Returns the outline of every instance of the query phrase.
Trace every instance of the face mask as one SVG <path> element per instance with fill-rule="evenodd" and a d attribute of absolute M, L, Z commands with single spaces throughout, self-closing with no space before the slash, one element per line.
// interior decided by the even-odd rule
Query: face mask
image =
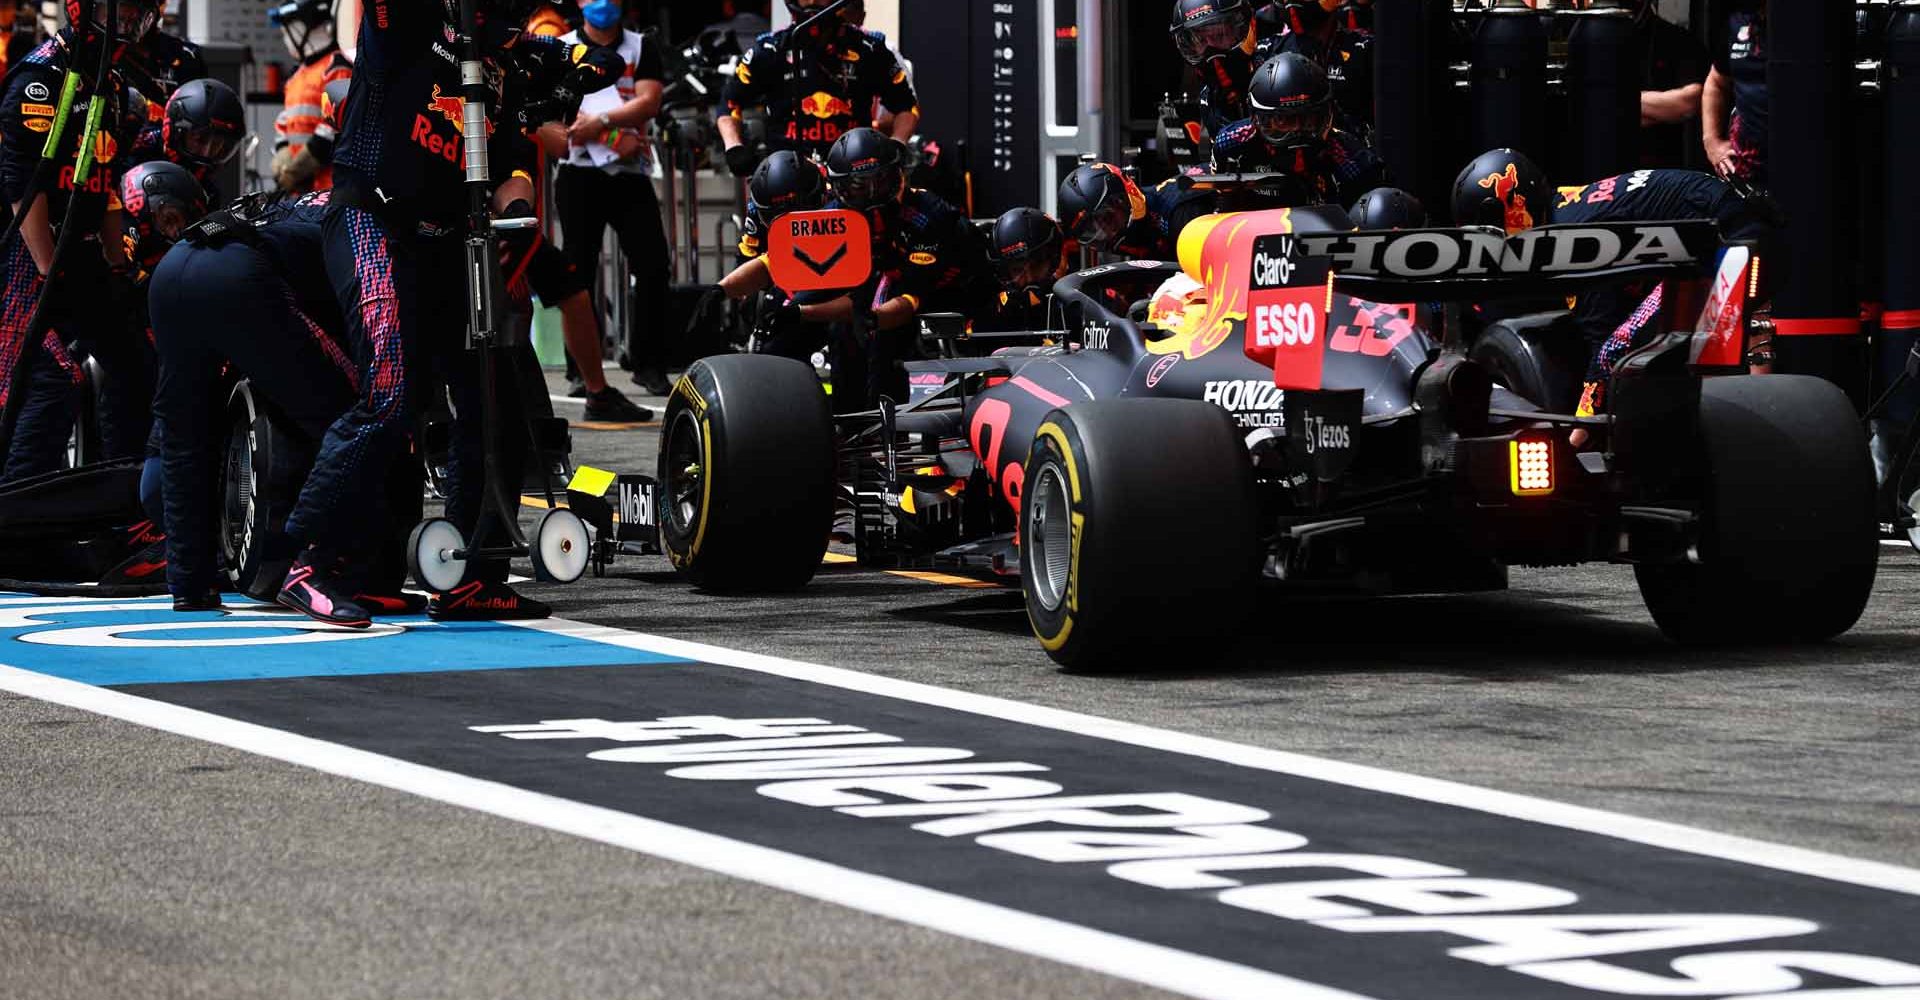
<path fill-rule="evenodd" d="M 582 7 L 583 16 L 587 24 L 597 29 L 610 29 L 620 24 L 622 13 L 619 3 L 614 0 L 594 0 Z"/>

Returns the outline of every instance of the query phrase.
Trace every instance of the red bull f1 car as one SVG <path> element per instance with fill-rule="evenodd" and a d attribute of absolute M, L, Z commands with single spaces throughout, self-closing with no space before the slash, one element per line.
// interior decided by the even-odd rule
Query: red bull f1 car
<path fill-rule="evenodd" d="M 1230 642 L 1253 607 L 1281 614 L 1289 587 L 1386 593 L 1475 591 L 1505 587 L 1508 567 L 1606 562 L 1630 565 L 1656 624 L 1681 642 L 1821 640 L 1847 630 L 1861 613 L 1876 574 L 1874 479 L 1862 430 L 1845 395 L 1813 377 L 1744 374 L 1745 342 L 1761 264 L 1749 246 L 1724 247 L 1710 222 L 1540 227 L 1513 237 L 1478 229 L 1354 232 L 1338 209 L 1300 208 L 1208 216 L 1182 232 L 1178 262 L 1123 262 L 1086 269 L 1057 282 L 1061 343 L 910 363 L 912 399 L 836 418 L 806 364 L 744 354 L 699 361 L 677 385 L 664 417 L 657 511 L 661 546 L 687 580 L 713 590 L 779 590 L 808 582 L 840 517 L 864 562 L 964 564 L 1018 575 L 1035 638 L 1056 662 L 1092 670 L 1176 648 L 1186 655 Z M 1540 367 L 1538 338 L 1483 336 L 1469 346 L 1459 321 L 1465 304 L 1567 294 L 1631 278 L 1688 281 L 1705 303 L 1697 323 L 1651 338 L 1617 365 L 1603 416 L 1551 411 L 1552 387 L 1517 385 Z"/>

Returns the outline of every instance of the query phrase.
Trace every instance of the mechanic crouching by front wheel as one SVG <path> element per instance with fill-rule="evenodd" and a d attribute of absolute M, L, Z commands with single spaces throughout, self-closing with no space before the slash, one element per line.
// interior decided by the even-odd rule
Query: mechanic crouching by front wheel
<path fill-rule="evenodd" d="M 162 122 L 141 132 L 128 155 L 132 164 L 163 160 L 186 167 L 200 185 L 213 205 L 224 201 L 214 181 L 220 168 L 238 154 L 245 132 L 244 114 L 238 95 L 225 84 L 208 78 L 181 85 L 165 105 Z"/>
<path fill-rule="evenodd" d="M 68 0 L 69 27 L 40 45 L 8 71 L 0 104 L 0 192 L 19 227 L 19 236 L 0 251 L 0 404 L 10 424 L 0 483 L 56 471 L 64 464 L 82 372 L 66 343 L 76 339 L 108 372 L 120 375 L 102 386 L 100 420 L 103 450 L 108 458 L 140 456 L 147 434 L 148 386 L 139 349 L 125 322 L 131 278 L 120 233 L 120 209 L 113 191 L 115 161 L 133 136 L 114 132 L 126 119 L 129 93 L 118 74 L 109 73 L 104 94 L 90 93 L 107 28 L 87 17 L 90 9 L 104 16 L 107 7 Z M 120 0 L 116 10 L 115 61 L 152 26 L 158 11 L 154 0 Z M 70 120 L 52 164 L 43 164 L 41 154 L 56 117 L 67 70 L 78 69 L 81 80 Z M 108 106 L 90 152 L 95 166 L 83 185 L 76 185 L 86 99 L 104 99 Z"/>
<path fill-rule="evenodd" d="M 133 328 L 148 339 L 153 340 L 147 297 L 153 271 L 188 227 L 206 215 L 209 207 L 204 189 L 186 168 L 163 160 L 134 165 L 121 177 L 118 188 L 126 225 L 125 242 L 136 272 L 135 283 L 140 293 L 134 297 Z M 162 497 L 161 422 L 152 421 L 140 485 L 141 506 L 155 525 L 165 525 Z"/>
<path fill-rule="evenodd" d="M 973 329 L 980 331 L 1020 331 L 1057 329 L 1064 318 L 1053 305 L 1052 294 L 1055 281 L 1069 273 L 1078 254 L 1078 245 L 1067 238 L 1057 221 L 1037 208 L 1021 207 L 1008 210 L 995 220 L 989 239 L 989 253 L 999 287 L 992 311 L 977 320 Z"/>
<path fill-rule="evenodd" d="M 772 288 L 772 277 L 765 256 L 770 225 L 788 212 L 820 210 L 827 201 L 827 174 L 823 165 L 794 151 L 776 151 L 760 163 L 749 182 L 749 203 L 737 249 L 744 261 L 719 282 L 719 291 L 737 302 Z M 817 329 L 810 331 L 800 317 L 800 308 L 775 288 L 769 295 L 779 306 L 763 306 L 759 335 L 767 338 L 754 346 L 758 351 L 808 361 L 824 341 L 825 334 Z"/>
<path fill-rule="evenodd" d="M 482 415 L 490 391 L 479 354 L 466 349 L 466 322 L 471 310 L 462 239 L 469 215 L 463 152 L 459 0 L 368 0 L 363 9 L 352 88 L 335 154 L 334 192 L 322 223 L 325 269 L 342 313 L 359 376 L 357 401 L 325 431 L 311 473 L 287 522 L 287 533 L 300 549 L 279 600 L 320 620 L 365 623 L 367 611 L 354 603 L 336 560 L 360 535 L 369 491 L 396 461 L 407 460 L 407 432 L 424 399 L 430 371 L 443 377 L 455 411 L 446 514 L 476 547 L 493 541 L 476 536 L 485 482 Z M 531 12 L 532 0 L 475 0 L 486 61 L 505 96 L 489 106 L 495 209 L 505 215 L 529 215 L 532 190 L 525 175 L 509 176 L 513 164 L 527 161 L 522 129 L 571 115 L 581 95 L 611 86 L 623 67 L 611 51 L 519 35 Z M 550 609 L 508 587 L 505 560 L 470 560 L 467 578 L 450 592 L 434 595 L 428 612 L 447 618 L 544 618 Z M 518 392 L 496 392 L 504 428 L 519 426 Z M 514 449 L 521 436 L 505 432 L 507 479 L 518 486 Z"/>
<path fill-rule="evenodd" d="M 804 321 L 834 325 L 829 355 L 833 358 L 835 408 L 843 413 L 869 409 L 883 396 L 900 403 L 908 399 L 904 363 L 914 348 L 913 320 L 920 312 L 976 313 L 987 299 L 986 253 L 975 230 L 962 212 L 928 192 L 906 186 L 903 145 L 872 129 L 858 128 L 841 137 L 827 156 L 830 208 L 849 208 L 865 214 L 873 231 L 874 276 L 864 287 L 821 303 L 806 295 L 797 310 Z M 856 307 L 856 299 L 871 303 L 870 310 Z"/>

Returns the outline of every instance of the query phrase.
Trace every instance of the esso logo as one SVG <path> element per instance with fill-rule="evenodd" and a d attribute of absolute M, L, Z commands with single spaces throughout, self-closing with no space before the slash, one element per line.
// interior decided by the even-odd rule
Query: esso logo
<path fill-rule="evenodd" d="M 1253 311 L 1255 342 L 1256 347 L 1273 348 L 1313 345 L 1318 331 L 1318 311 L 1309 305 L 1288 302 L 1257 305 Z"/>

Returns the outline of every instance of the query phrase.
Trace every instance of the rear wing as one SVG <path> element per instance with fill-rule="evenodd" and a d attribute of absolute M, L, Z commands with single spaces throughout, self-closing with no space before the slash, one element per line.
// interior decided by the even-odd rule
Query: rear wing
<path fill-rule="evenodd" d="M 1711 269 L 1723 244 L 1717 226 L 1711 219 L 1661 222 L 1545 225 L 1510 236 L 1489 227 L 1267 235 L 1259 238 L 1253 248 L 1255 286 L 1278 269 L 1260 267 L 1263 259 L 1325 260 L 1332 267 L 1334 288 L 1373 301 L 1476 301 L 1513 297 L 1569 294 L 1588 287 L 1640 278 L 1700 275 Z"/>

